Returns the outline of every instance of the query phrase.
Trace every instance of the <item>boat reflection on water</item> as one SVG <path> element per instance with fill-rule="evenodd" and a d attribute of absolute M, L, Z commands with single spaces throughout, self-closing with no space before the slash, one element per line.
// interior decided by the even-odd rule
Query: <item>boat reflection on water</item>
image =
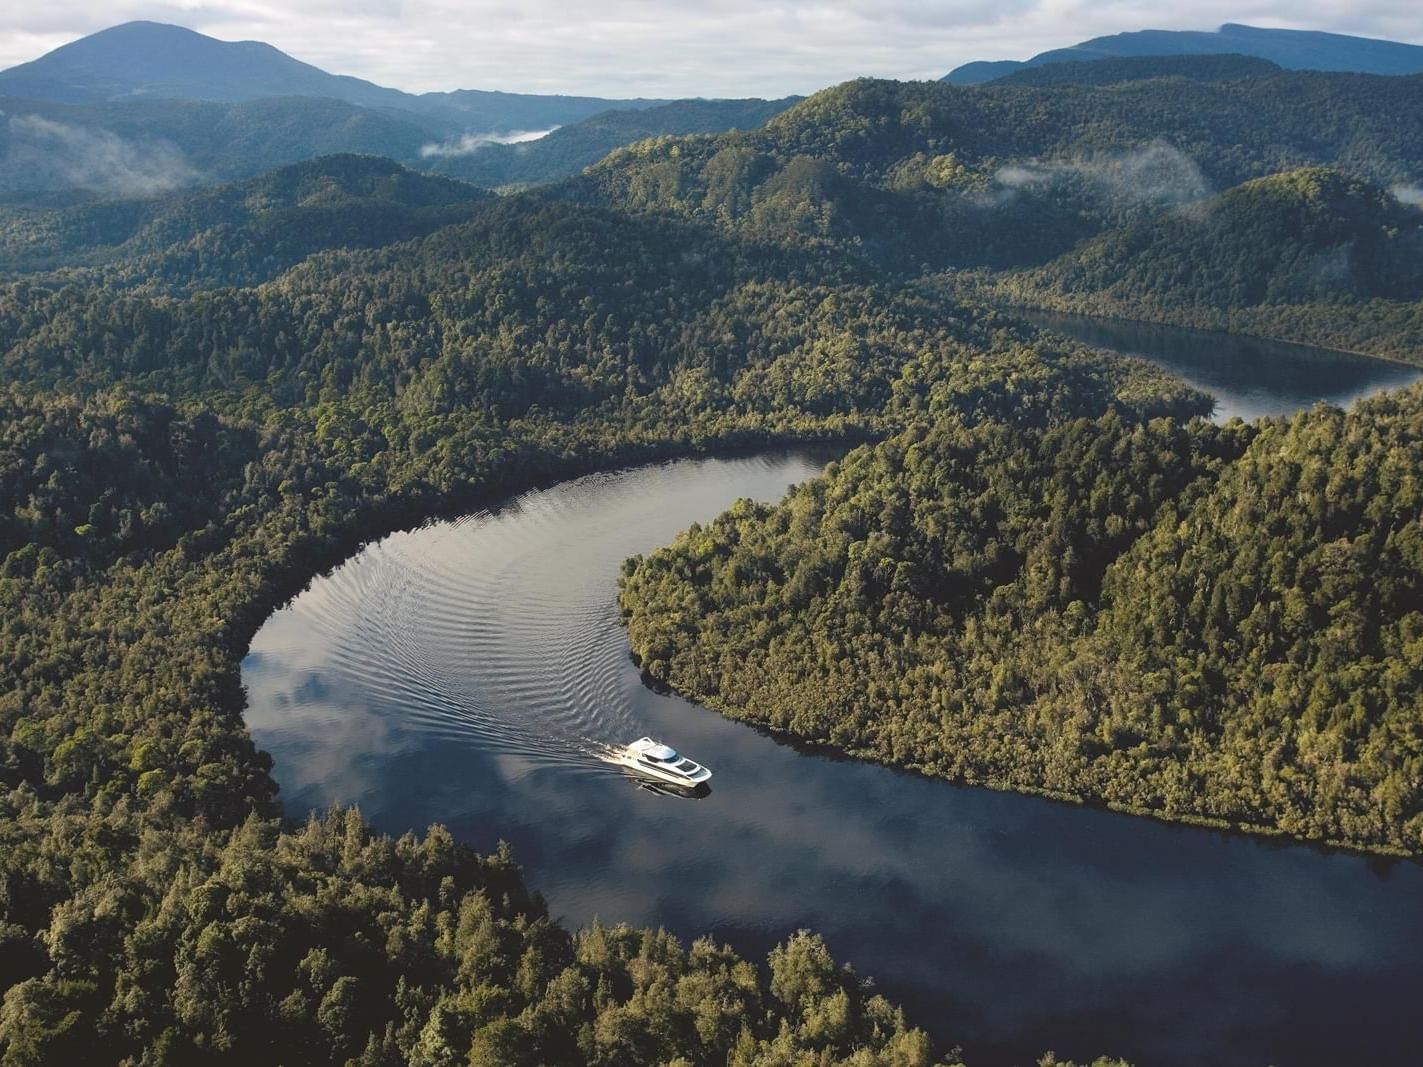
<path fill-rule="evenodd" d="M 682 787 L 641 776 L 634 773 L 624 773 L 622 777 L 640 789 L 659 796 L 693 800 L 703 799 L 710 795 L 712 788 L 704 782 L 692 787 Z"/>

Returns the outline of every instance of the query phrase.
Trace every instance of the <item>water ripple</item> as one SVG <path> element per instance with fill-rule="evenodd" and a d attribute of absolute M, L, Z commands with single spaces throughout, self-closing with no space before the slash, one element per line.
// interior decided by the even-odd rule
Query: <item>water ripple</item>
<path fill-rule="evenodd" d="M 785 454 L 730 460 L 679 461 L 641 472 L 636 480 L 603 473 L 522 495 L 500 508 L 394 535 L 372 545 L 316 583 L 266 625 L 251 647 L 257 656 L 298 657 L 306 670 L 319 672 L 321 685 L 266 699 L 291 711 L 291 722 L 329 722 L 331 694 L 400 723 L 398 727 L 538 764 L 606 773 L 605 750 L 648 731 L 636 720 L 624 683 L 628 650 L 615 605 L 618 566 L 629 551 L 630 530 L 647 551 L 675 536 L 689 512 L 709 519 L 749 490 L 763 499 L 777 499 L 789 484 L 817 473 L 820 458 Z M 708 467 L 726 469 L 707 479 Z"/>

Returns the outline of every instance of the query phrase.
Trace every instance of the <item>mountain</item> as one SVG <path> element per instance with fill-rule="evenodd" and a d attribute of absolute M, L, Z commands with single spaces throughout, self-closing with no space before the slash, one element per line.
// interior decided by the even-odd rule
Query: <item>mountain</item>
<path fill-rule="evenodd" d="M 66 266 L 101 266 L 103 276 L 114 282 L 144 282 L 178 292 L 227 285 L 252 285 L 265 281 L 317 251 L 339 248 L 371 248 L 415 238 L 472 217 L 493 195 L 449 178 L 415 173 L 385 158 L 341 154 L 286 166 L 260 177 L 207 190 L 145 200 L 123 200 L 86 204 L 52 211 L 0 210 L 0 272 L 17 273 Z"/>
<path fill-rule="evenodd" d="M 639 110 L 608 110 L 575 124 L 563 126 L 534 141 L 511 144 L 487 143 L 446 155 L 430 158 L 431 169 L 489 188 L 544 183 L 577 174 L 619 147 L 654 136 L 722 133 L 734 129 L 753 129 L 800 100 L 796 97 L 779 100 L 686 100 Z"/>
<path fill-rule="evenodd" d="M 0 94 L 71 103 L 86 103 L 153 97 L 232 102 L 279 96 L 307 96 L 337 99 L 367 107 L 401 107 L 413 99 L 407 94 L 358 79 L 333 75 L 291 57 L 268 44 L 253 41 L 225 42 L 179 26 L 136 20 L 109 28 L 62 46 L 33 61 L 0 71 Z"/>
<path fill-rule="evenodd" d="M 1329 163 L 1382 184 L 1418 183 L 1423 173 L 1423 79 L 1306 72 L 1281 72 L 1218 82 L 1150 78 L 1111 86 L 1001 87 L 859 80 L 817 93 L 754 130 L 704 138 L 650 140 L 616 151 L 578 180 L 584 195 L 623 207 L 674 212 L 759 239 L 839 246 L 901 272 L 945 266 L 1010 266 L 1044 262 L 1107 229 L 1171 206 L 1195 202 L 1224 187 L 1294 167 Z"/>
<path fill-rule="evenodd" d="M 1332 71 L 1392 75 L 1423 73 L 1423 46 L 1377 39 L 1313 31 L 1261 28 L 1227 23 L 1214 32 L 1145 30 L 1094 38 L 1070 47 L 1043 52 L 1025 61 L 975 61 L 956 68 L 943 79 L 954 84 L 977 84 L 998 79 L 1019 69 L 1068 62 L 1123 57 L 1198 54 L 1239 54 L 1267 59 L 1287 69 Z"/>
<path fill-rule="evenodd" d="M 1109 85 L 1156 78 L 1184 78 L 1197 81 L 1223 81 L 1276 74 L 1282 71 L 1282 66 L 1262 58 L 1232 54 L 1215 55 L 1186 55 L 1138 56 L 1046 64 L 1041 66 L 1025 66 L 990 81 L 992 85 L 1042 88 L 1065 85 Z"/>
<path fill-rule="evenodd" d="M 84 104 L 159 98 L 234 103 L 266 98 L 295 96 L 337 100 L 363 107 L 407 112 L 455 131 L 503 132 L 544 128 L 574 122 L 610 108 L 655 106 L 667 101 L 531 95 L 469 90 L 418 95 L 384 87 L 354 77 L 334 75 L 296 59 L 263 42 L 225 42 L 182 27 L 137 20 L 112 27 L 57 48 L 35 60 L 0 72 L 0 95 L 59 103 Z"/>

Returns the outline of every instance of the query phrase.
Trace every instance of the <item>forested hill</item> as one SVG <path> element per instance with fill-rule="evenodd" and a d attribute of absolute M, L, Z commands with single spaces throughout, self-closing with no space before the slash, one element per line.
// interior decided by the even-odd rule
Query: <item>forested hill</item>
<path fill-rule="evenodd" d="M 1245 326 L 1295 339 L 1325 341 L 1416 360 L 1423 338 L 1423 210 L 1372 183 L 1326 168 L 1308 168 L 1254 180 L 1187 209 L 1168 211 L 1112 231 L 1035 270 L 1002 277 L 993 283 L 998 294 L 1014 302 L 1137 318 L 1221 326 Z"/>
<path fill-rule="evenodd" d="M 1211 191 L 1293 167 L 1326 163 L 1387 184 L 1414 180 L 1423 169 L 1423 79 L 1304 73 L 1282 73 L 1220 82 L 1153 79 L 1110 86 L 960 87 L 939 83 L 855 81 L 816 94 L 751 132 L 646 142 L 615 152 L 583 179 L 584 195 L 635 208 L 675 212 L 754 237 L 838 244 L 900 271 L 930 266 L 1007 265 L 1042 262 L 1141 210 L 1200 199 Z"/>
<path fill-rule="evenodd" d="M 1063 292 L 1097 293 L 1108 299 L 1165 304 L 1179 302 L 1223 309 L 1257 304 L 1381 298 L 1412 299 L 1423 297 L 1423 209 L 1402 203 L 1383 188 L 1327 168 L 1309 168 L 1258 179 L 1188 209 L 1166 212 L 1107 234 L 1026 276 L 1027 283 Z"/>
<path fill-rule="evenodd" d="M 789 98 L 782 100 L 685 100 L 650 108 L 610 110 L 555 130 L 534 141 L 510 144 L 485 144 L 447 156 L 434 156 L 429 162 L 430 169 L 488 188 L 545 183 L 577 174 L 618 147 L 656 136 L 718 133 L 736 129 L 755 129 L 800 99 Z"/>
<path fill-rule="evenodd" d="M 388 159 L 340 154 L 292 165 L 250 180 L 201 191 L 147 199 L 111 200 L 59 209 L 0 208 L 0 274 L 35 272 L 63 266 L 103 266 L 102 277 L 112 282 L 152 284 L 178 291 L 233 285 L 253 285 L 272 278 L 317 251 L 332 248 L 375 247 L 417 237 L 471 217 L 493 195 L 461 182 L 415 173 Z"/>
<path fill-rule="evenodd" d="M 774 507 L 741 503 L 716 521 L 625 567 L 621 598 L 635 653 L 650 676 L 721 712 L 856 754 L 958 780 L 1088 799 L 1167 818 L 1207 821 L 1417 855 L 1423 852 L 1423 750 L 1417 722 L 1423 679 L 1423 533 L 1417 472 L 1423 460 L 1423 388 L 1340 411 L 1322 408 L 1286 422 L 1226 426 L 1125 423 L 1115 416 L 1042 430 L 948 424 L 913 431 L 860 450 Z"/>

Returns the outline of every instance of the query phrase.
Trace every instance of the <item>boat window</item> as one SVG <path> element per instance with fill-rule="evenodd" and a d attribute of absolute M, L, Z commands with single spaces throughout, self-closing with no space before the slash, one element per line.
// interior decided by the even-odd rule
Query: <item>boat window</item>
<path fill-rule="evenodd" d="M 677 769 L 685 773 L 689 773 L 697 769 L 697 765 L 693 762 L 689 760 L 684 759 L 677 765 Z"/>

